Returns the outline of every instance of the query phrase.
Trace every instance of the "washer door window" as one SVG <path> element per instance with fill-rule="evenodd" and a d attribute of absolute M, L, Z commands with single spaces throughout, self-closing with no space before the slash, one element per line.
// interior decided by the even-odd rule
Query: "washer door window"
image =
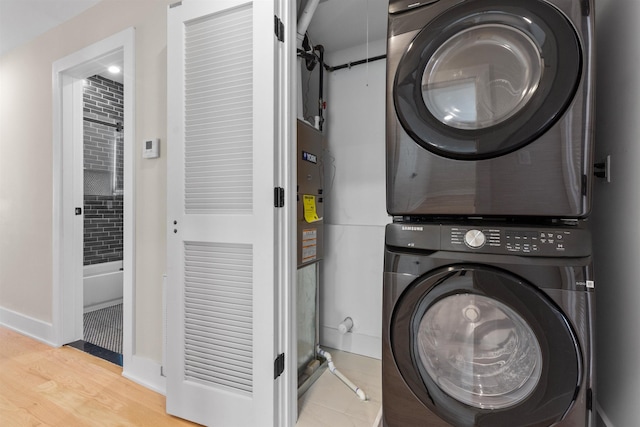
<path fill-rule="evenodd" d="M 554 303 L 534 287 L 508 272 L 482 266 L 456 266 L 435 271 L 417 280 L 405 293 L 396 305 L 391 324 L 391 342 L 394 358 L 405 381 L 419 399 L 440 416 L 456 426 L 477 426 L 518 425 L 525 419 L 529 425 L 552 424 L 561 419 L 572 403 L 579 387 L 581 366 L 577 342 L 567 320 Z"/>
<path fill-rule="evenodd" d="M 535 0 L 528 2 L 525 9 L 505 0 L 475 0 L 462 3 L 439 16 L 420 31 L 401 60 L 396 73 L 393 96 L 399 121 L 416 142 L 436 154 L 457 159 L 480 159 L 498 156 L 515 150 L 532 141 L 557 121 L 569 104 L 575 93 L 581 72 L 581 51 L 579 41 L 571 24 L 560 12 L 545 2 Z"/>
<path fill-rule="evenodd" d="M 529 397 L 540 380 L 543 362 L 541 349 L 534 332 L 520 315 L 501 302 L 477 294 L 458 294 L 443 298 L 429 308 L 419 322 L 416 339 L 416 347 L 420 362 L 434 382 L 440 385 L 443 391 L 460 402 L 479 408 L 500 409 L 516 405 Z"/>

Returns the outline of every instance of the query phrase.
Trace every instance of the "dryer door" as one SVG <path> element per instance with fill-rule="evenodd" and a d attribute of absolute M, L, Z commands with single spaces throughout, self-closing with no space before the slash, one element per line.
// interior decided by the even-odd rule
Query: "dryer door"
<path fill-rule="evenodd" d="M 525 420 L 529 426 L 550 425 L 561 419 L 570 407 L 580 386 L 581 365 L 577 340 L 566 318 L 556 305 L 539 290 L 510 273 L 486 266 L 470 265 L 457 265 L 428 273 L 410 286 L 396 305 L 391 322 L 391 345 L 394 359 L 405 381 L 419 399 L 441 417 L 456 426 L 517 426 Z"/>
<path fill-rule="evenodd" d="M 475 160 L 495 157 L 515 150 L 532 141 L 557 121 L 573 99 L 580 78 L 582 60 L 580 43 L 573 27 L 564 15 L 545 1 L 532 0 L 520 6 L 509 0 L 473 0 L 463 2 L 440 15 L 424 27 L 409 46 L 398 66 L 394 83 L 393 98 L 398 119 L 409 135 L 423 147 L 439 155 L 460 160 Z"/>

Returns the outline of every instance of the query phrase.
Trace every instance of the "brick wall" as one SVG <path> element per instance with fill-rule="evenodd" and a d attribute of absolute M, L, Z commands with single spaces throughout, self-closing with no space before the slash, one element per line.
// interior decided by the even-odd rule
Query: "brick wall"
<path fill-rule="evenodd" d="M 123 139 L 122 132 L 113 126 L 123 122 L 123 86 L 119 83 L 97 76 L 86 79 L 83 96 L 84 124 L 84 265 L 122 260 L 123 236 Z"/>
<path fill-rule="evenodd" d="M 123 199 L 122 195 L 112 196 L 95 196 L 85 195 L 84 202 L 84 265 L 95 264 L 122 260 L 123 244 Z"/>
<path fill-rule="evenodd" d="M 111 179 L 110 185 L 113 187 L 111 193 L 121 192 L 123 187 L 123 135 L 115 127 L 95 122 L 98 121 L 114 125 L 123 122 L 123 85 L 99 76 L 87 78 L 83 96 L 84 106 L 84 166 L 85 170 L 108 172 L 110 174 L 115 174 L 115 179 Z"/>

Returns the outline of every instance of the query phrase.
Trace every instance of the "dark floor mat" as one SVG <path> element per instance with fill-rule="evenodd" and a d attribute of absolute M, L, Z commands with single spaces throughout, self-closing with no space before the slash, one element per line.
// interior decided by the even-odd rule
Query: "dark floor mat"
<path fill-rule="evenodd" d="M 83 340 L 79 340 L 66 345 L 75 348 L 84 352 L 108 361 L 117 365 L 123 366 L 123 359 L 122 354 L 116 353 L 112 351 L 95 345 L 90 343 Z"/>

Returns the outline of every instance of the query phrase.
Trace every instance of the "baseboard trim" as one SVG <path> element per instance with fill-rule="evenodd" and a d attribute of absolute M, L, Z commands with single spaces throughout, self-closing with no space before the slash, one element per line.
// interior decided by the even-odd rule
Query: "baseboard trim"
<path fill-rule="evenodd" d="M 600 404 L 596 400 L 596 412 L 597 414 L 604 423 L 606 427 L 614 427 L 614 425 L 608 417 L 602 408 Z"/>
<path fill-rule="evenodd" d="M 54 329 L 52 324 L 31 317 L 2 307 L 0 307 L 0 325 L 21 334 L 29 337 L 52 347 L 57 347 L 55 338 Z M 161 364 L 149 359 L 138 356 L 133 356 L 124 360 L 123 376 L 149 389 L 166 396 L 166 378 L 161 375 Z"/>
<path fill-rule="evenodd" d="M 129 359 L 124 361 L 123 373 L 122 374 L 125 378 L 129 379 L 144 387 L 166 396 L 166 378 L 161 375 L 161 364 L 150 359 L 134 355 Z"/>
<path fill-rule="evenodd" d="M 40 320 L 2 307 L 0 307 L 0 325 L 53 347 L 57 347 L 56 342 L 53 325 L 49 323 Z"/>
<path fill-rule="evenodd" d="M 372 336 L 350 332 L 342 335 L 338 329 L 324 326 L 320 328 L 320 342 L 321 346 L 328 347 L 377 359 L 381 359 L 381 338 Z"/>

